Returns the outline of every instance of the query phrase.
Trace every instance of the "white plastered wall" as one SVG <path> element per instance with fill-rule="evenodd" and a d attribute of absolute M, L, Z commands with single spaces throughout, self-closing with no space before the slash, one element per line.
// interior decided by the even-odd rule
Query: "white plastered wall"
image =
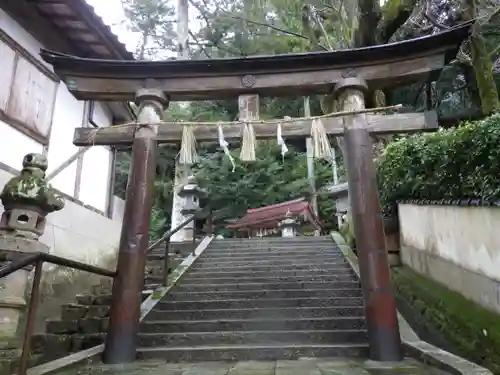
<path fill-rule="evenodd" d="M 106 212 L 111 169 L 110 160 L 110 150 L 104 147 L 94 147 L 83 156 L 79 197 L 74 197 L 77 168 L 76 160 L 50 182 L 55 188 L 71 197 L 77 198 L 74 202 L 68 199 L 63 210 L 49 215 L 47 230 L 41 240 L 51 246 L 51 253 L 96 264 L 104 257 L 108 257 L 114 253 L 119 239 L 122 217 L 115 215 L 113 221 L 96 211 Z M 49 173 L 78 151 L 78 147 L 72 144 L 74 129 L 84 124 L 84 103 L 75 99 L 62 81 L 58 86 L 53 115 L 48 152 Z M 41 144 L 7 124 L 0 121 L 0 163 L 18 171 L 20 170 L 23 156 L 31 152 L 41 153 L 43 149 Z M 0 28 L 38 60 L 42 62 L 39 52 L 42 45 L 0 8 Z M 112 117 L 108 108 L 97 102 L 94 107 L 93 120 L 100 126 L 110 125 Z M 0 171 L 0 189 L 12 175 L 9 171 Z M 85 208 L 81 203 L 90 206 L 96 210 Z M 44 63 L 47 68 L 52 70 L 51 66 Z M 115 198 L 115 202 L 120 200 Z"/>
<path fill-rule="evenodd" d="M 460 293 L 485 307 L 500 313 L 500 238 L 498 228 L 500 224 L 500 208 L 492 207 L 469 207 L 451 206 L 399 204 L 399 213 L 402 260 L 404 264 Z"/>

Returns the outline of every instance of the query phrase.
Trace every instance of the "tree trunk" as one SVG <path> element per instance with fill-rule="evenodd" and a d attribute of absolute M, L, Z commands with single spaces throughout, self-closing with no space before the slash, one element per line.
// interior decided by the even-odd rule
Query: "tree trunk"
<path fill-rule="evenodd" d="M 471 51 L 472 65 L 474 70 L 483 114 L 488 115 L 500 109 L 500 104 L 498 96 L 498 92 L 493 74 L 493 69 L 491 57 L 487 50 L 485 40 L 481 33 L 481 26 L 480 22 L 476 20 L 472 28 L 472 33 L 469 39 Z M 465 11 L 466 19 L 471 20 L 475 20 L 477 16 L 477 12 L 478 0 L 466 0 L 466 7 Z"/>

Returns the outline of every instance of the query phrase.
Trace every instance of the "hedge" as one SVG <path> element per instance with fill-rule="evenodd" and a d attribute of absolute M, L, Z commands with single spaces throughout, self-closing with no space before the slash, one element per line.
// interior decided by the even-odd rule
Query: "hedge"
<path fill-rule="evenodd" d="M 490 202 L 500 200 L 500 115 L 496 114 L 483 120 L 463 123 L 458 128 L 442 129 L 434 133 L 419 134 L 403 137 L 388 144 L 377 160 L 378 170 L 378 182 L 383 210 L 387 213 L 394 212 L 397 200 L 416 199 L 438 200 L 445 199 L 479 199 Z"/>

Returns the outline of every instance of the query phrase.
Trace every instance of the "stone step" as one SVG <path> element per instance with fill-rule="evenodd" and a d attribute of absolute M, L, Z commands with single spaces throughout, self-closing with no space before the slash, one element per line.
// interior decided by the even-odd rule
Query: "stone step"
<path fill-rule="evenodd" d="M 229 243 L 244 243 L 242 244 L 251 243 L 280 243 L 313 242 L 333 242 L 330 236 L 323 236 L 311 237 L 301 236 L 299 237 L 293 237 L 289 238 L 277 237 L 253 238 L 250 239 L 246 238 L 236 239 L 238 238 L 229 238 L 220 240 L 216 239 L 213 240 L 212 243 L 217 245 Z"/>
<path fill-rule="evenodd" d="M 310 298 L 261 298 L 252 300 L 244 299 L 216 300 L 178 301 L 161 301 L 158 305 L 158 309 L 169 310 L 186 310 L 223 309 L 254 308 L 294 307 L 310 307 L 343 306 L 363 306 L 363 301 L 361 297 L 330 297 L 326 298 L 322 297 L 314 297 Z"/>
<path fill-rule="evenodd" d="M 76 320 L 46 320 L 46 333 L 53 334 L 75 334 L 79 333 L 86 334 L 93 334 L 97 333 L 106 332 L 109 326 L 109 318 L 84 318 Z"/>
<path fill-rule="evenodd" d="M 202 272 L 205 270 L 188 270 L 187 274 L 183 277 L 183 281 L 192 283 L 192 280 L 199 278 L 207 279 L 208 278 L 232 278 L 233 282 L 240 279 L 251 279 L 275 277 L 284 277 L 296 279 L 296 278 L 311 277 L 326 277 L 334 275 L 348 275 L 352 274 L 352 271 L 348 265 L 347 265 L 333 269 L 324 269 L 316 270 L 312 269 L 296 270 L 287 270 L 285 271 L 277 269 L 270 271 L 253 271 L 239 272 L 234 270 L 230 271 L 208 272 Z"/>
<path fill-rule="evenodd" d="M 190 268 L 188 272 L 191 275 L 195 273 L 220 273 L 231 272 L 235 273 L 260 272 L 301 271 L 315 272 L 318 271 L 325 271 L 329 270 L 332 271 L 345 269 L 350 267 L 347 262 L 337 263 L 328 262 L 330 263 L 315 264 L 313 263 L 309 264 L 295 265 L 292 264 L 288 265 L 256 265 L 242 266 L 228 267 L 230 266 L 212 267 Z"/>
<path fill-rule="evenodd" d="M 318 264 L 343 264 L 347 262 L 344 257 L 333 257 L 331 256 L 325 257 L 303 258 L 299 259 L 291 257 L 290 258 L 270 259 L 263 259 L 259 258 L 244 260 L 234 260 L 221 262 L 217 260 L 206 259 L 201 259 L 192 266 L 194 268 L 200 268 L 204 267 L 208 268 L 225 267 L 238 267 L 261 266 L 304 266 Z"/>
<path fill-rule="evenodd" d="M 110 307 L 112 300 L 112 294 L 104 294 L 100 295 L 76 295 L 77 304 L 91 307 L 92 306 L 105 306 Z M 141 301 L 143 301 L 149 297 L 149 295 L 147 292 L 143 291 L 141 295 Z M 152 276 L 146 276 L 146 280 L 147 279 Z"/>
<path fill-rule="evenodd" d="M 249 271 L 264 271 L 285 270 L 330 269 L 335 269 L 349 267 L 349 263 L 343 259 L 339 260 L 340 261 L 331 260 L 327 262 L 314 262 L 290 263 L 275 264 L 273 263 L 268 264 L 262 263 L 256 263 L 236 264 L 232 265 L 227 263 L 219 266 L 216 265 L 216 263 L 195 265 L 189 270 L 192 272 L 200 271 L 207 272 L 215 272 L 235 270 L 244 272 Z"/>
<path fill-rule="evenodd" d="M 298 251 L 294 252 L 289 251 L 285 253 L 275 252 L 269 252 L 264 255 L 250 252 L 241 252 L 239 253 L 235 252 L 230 255 L 226 253 L 216 254 L 206 251 L 202 256 L 199 261 L 221 261 L 219 262 L 233 261 L 259 260 L 270 259 L 268 260 L 277 259 L 311 259 L 312 254 Z M 318 259 L 327 258 L 342 258 L 343 254 L 339 251 L 332 251 L 328 250 L 326 251 L 318 251 L 313 256 Z"/>
<path fill-rule="evenodd" d="M 281 240 L 282 241 L 254 241 L 238 242 L 214 241 L 210 243 L 210 247 L 219 249 L 240 248 L 248 248 L 271 247 L 294 247 L 317 246 L 336 246 L 335 242 L 330 240 L 324 241 L 297 241 L 289 240 L 285 241 Z"/>
<path fill-rule="evenodd" d="M 276 330 L 274 331 L 247 331 L 213 332 L 147 333 L 140 333 L 138 336 L 138 345 L 141 347 L 152 347 L 165 346 L 169 347 L 182 346 L 235 345 L 254 344 L 288 344 L 292 343 L 305 344 L 317 344 L 366 343 L 368 339 L 366 330 L 335 330 L 313 331 L 308 330 L 282 331 Z"/>
<path fill-rule="evenodd" d="M 267 253 L 271 252 L 284 253 L 291 251 L 292 252 L 301 252 L 305 253 L 310 252 L 326 251 L 330 251 L 339 252 L 340 250 L 336 245 L 332 243 L 333 244 L 313 245 L 280 245 L 258 246 L 248 246 L 208 247 L 206 251 L 215 254 L 221 254 L 234 252 L 235 253 Z"/>
<path fill-rule="evenodd" d="M 324 282 L 300 282 L 302 281 L 276 282 L 269 281 L 252 283 L 252 282 L 245 283 L 240 280 L 235 280 L 211 284 L 207 283 L 199 284 L 189 284 L 183 283 L 175 286 L 173 292 L 177 293 L 182 292 L 214 292 L 235 291 L 268 290 L 283 290 L 306 289 L 352 289 L 360 287 L 359 282 L 355 280 L 353 281 L 346 279 L 349 281 L 340 281 L 336 280 Z M 234 281 L 238 281 L 238 283 L 234 283 Z"/>
<path fill-rule="evenodd" d="M 339 251 L 326 250 L 320 251 L 310 251 L 306 252 L 300 251 L 284 251 L 282 252 L 274 250 L 270 250 L 265 252 L 251 252 L 230 251 L 222 253 L 212 253 L 208 251 L 201 256 L 200 260 L 209 260 L 214 262 L 218 261 L 222 262 L 255 260 L 262 261 L 270 261 L 289 260 L 293 259 L 300 260 L 323 259 L 334 258 L 332 259 L 344 258 L 343 254 Z"/>
<path fill-rule="evenodd" d="M 186 301 L 209 300 L 213 301 L 224 300 L 246 299 L 249 300 L 269 298 L 270 299 L 299 298 L 307 298 L 320 297 L 327 298 L 350 297 L 362 297 L 362 292 L 360 287 L 355 289 L 300 289 L 278 290 L 258 290 L 236 291 L 207 291 L 185 292 L 177 292 L 169 293 L 163 301 Z"/>
<path fill-rule="evenodd" d="M 62 310 L 61 319 L 66 321 L 67 320 L 77 320 L 87 318 L 103 318 L 108 316 L 110 307 L 109 305 L 95 305 L 89 306 L 74 304 L 68 304 L 62 306 Z"/>
<path fill-rule="evenodd" d="M 365 328 L 365 321 L 364 317 L 320 317 L 318 318 L 300 318 L 292 319 L 286 318 L 268 319 L 264 318 L 260 319 L 224 319 L 189 321 L 146 321 L 141 324 L 141 332 L 146 333 L 159 333 L 166 332 L 170 333 L 187 332 L 255 331 L 292 330 L 355 330 Z"/>
<path fill-rule="evenodd" d="M 341 306 L 313 307 L 307 306 L 305 307 L 289 307 L 267 308 L 250 308 L 218 309 L 220 308 L 198 310 L 198 309 L 188 310 L 154 309 L 147 315 L 145 321 L 164 320 L 191 320 L 195 321 L 202 320 L 227 319 L 289 319 L 308 318 L 331 317 L 364 317 L 364 308 L 361 306 Z"/>
<path fill-rule="evenodd" d="M 230 277 L 197 277 L 191 278 L 187 275 L 180 280 L 176 287 L 181 287 L 184 285 L 221 285 L 239 283 L 279 283 L 284 282 L 288 283 L 301 282 L 321 282 L 319 283 L 358 281 L 357 275 L 351 270 L 346 270 L 341 272 L 322 274 L 316 274 L 306 273 L 301 275 L 295 276 L 295 274 L 290 275 L 284 274 L 286 275 L 271 273 L 261 276 L 256 276 L 253 274 L 249 277 Z"/>
<path fill-rule="evenodd" d="M 264 361 L 281 359 L 284 360 L 295 360 L 300 358 L 327 357 L 360 358 L 366 358 L 369 353 L 367 344 L 350 344 L 334 345 L 330 344 L 318 345 L 293 344 L 281 345 L 266 345 L 211 346 L 195 347 L 173 347 L 139 348 L 137 354 L 138 359 L 148 360 L 149 359 L 160 359 L 169 362 L 191 362 L 214 361 L 233 361 L 256 360 Z"/>

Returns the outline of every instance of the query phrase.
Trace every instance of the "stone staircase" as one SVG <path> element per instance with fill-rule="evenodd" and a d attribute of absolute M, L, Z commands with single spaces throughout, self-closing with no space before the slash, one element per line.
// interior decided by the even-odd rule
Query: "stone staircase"
<path fill-rule="evenodd" d="M 161 358 L 171 361 L 248 360 L 292 359 L 302 357 L 362 357 L 367 355 L 368 349 L 361 289 L 357 278 L 340 251 L 329 237 L 296 237 L 291 239 L 275 238 L 242 240 L 238 239 L 214 240 L 168 295 L 158 304 L 141 325 L 138 355 L 141 359 Z"/>

